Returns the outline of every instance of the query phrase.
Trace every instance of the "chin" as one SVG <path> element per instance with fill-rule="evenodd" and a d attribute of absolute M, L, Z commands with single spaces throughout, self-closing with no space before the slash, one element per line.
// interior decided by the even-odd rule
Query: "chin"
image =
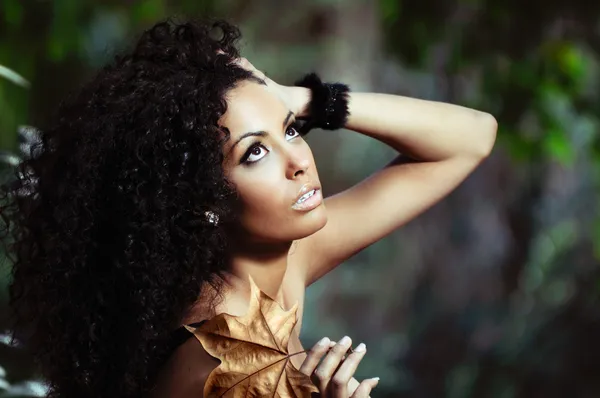
<path fill-rule="evenodd" d="M 306 214 L 302 215 L 302 219 L 298 222 L 299 226 L 298 236 L 293 240 L 301 239 L 309 236 L 317 232 L 326 226 L 328 219 L 326 210 L 324 204 Z"/>
<path fill-rule="evenodd" d="M 323 203 L 320 206 L 308 212 L 299 213 L 291 217 L 288 215 L 278 219 L 271 219 L 266 222 L 258 223 L 248 222 L 242 224 L 243 235 L 244 234 L 253 239 L 263 242 L 286 242 L 303 239 L 319 231 L 324 228 L 328 221 L 327 212 Z"/>

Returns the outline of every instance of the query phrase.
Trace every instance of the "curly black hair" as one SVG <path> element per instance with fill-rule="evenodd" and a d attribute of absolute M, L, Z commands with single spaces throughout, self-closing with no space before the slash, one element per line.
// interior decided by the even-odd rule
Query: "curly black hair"
<path fill-rule="evenodd" d="M 250 72 L 230 63 L 239 56 L 236 44 L 240 36 L 239 30 L 223 21 L 177 21 L 165 20 L 145 31 L 133 48 L 119 54 L 87 84 L 62 103 L 50 128 L 42 130 L 40 146 L 19 167 L 16 181 L 4 187 L 0 214 L 5 222 L 3 237 L 14 265 L 10 296 L 17 336 L 23 336 L 50 387 L 50 397 L 142 397 L 150 390 L 161 366 L 169 354 L 168 337 L 200 295 L 202 286 L 220 287 L 227 264 L 227 239 L 222 227 L 213 225 L 204 213 L 209 210 L 217 213 L 220 220 L 227 220 L 236 191 L 224 177 L 222 146 L 229 133 L 217 123 L 226 110 L 226 93 L 240 81 L 256 79 Z"/>

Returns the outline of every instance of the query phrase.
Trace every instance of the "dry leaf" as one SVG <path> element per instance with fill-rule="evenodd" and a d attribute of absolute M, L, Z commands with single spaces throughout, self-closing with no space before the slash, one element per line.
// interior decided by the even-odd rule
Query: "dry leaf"
<path fill-rule="evenodd" d="M 281 306 L 261 291 L 250 277 L 251 293 L 249 309 L 245 316 L 236 317 L 226 314 L 220 314 L 209 320 L 197 328 L 185 327 L 193 333 L 210 355 L 221 360 L 221 364 L 210 373 L 204 388 L 204 397 L 311 397 L 311 392 L 319 392 L 308 376 L 301 373 L 291 363 L 288 351 L 288 342 L 292 331 L 297 322 L 297 302 L 289 311 L 285 311 Z"/>

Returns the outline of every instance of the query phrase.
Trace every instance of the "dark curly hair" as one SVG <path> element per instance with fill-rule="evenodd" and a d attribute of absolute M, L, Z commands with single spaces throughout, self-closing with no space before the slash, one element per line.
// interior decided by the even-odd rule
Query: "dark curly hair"
<path fill-rule="evenodd" d="M 230 63 L 239 56 L 236 43 L 240 35 L 238 29 L 222 21 L 187 21 L 179 23 L 167 19 L 144 32 L 136 45 L 99 71 L 91 81 L 61 104 L 52 127 L 42 130 L 40 146 L 20 165 L 16 181 L 4 187 L 0 214 L 6 223 L 3 236 L 14 264 L 10 296 L 17 336 L 22 336 L 37 359 L 42 373 L 50 387 L 50 397 L 140 397 L 146 395 L 170 351 L 166 340 L 207 284 L 219 289 L 227 262 L 227 241 L 222 227 L 211 224 L 204 213 L 209 210 L 218 213 L 220 220 L 226 220 L 236 191 L 226 180 L 222 169 L 222 146 L 229 133 L 217 123 L 226 110 L 225 94 L 241 80 L 256 79 L 250 72 Z"/>

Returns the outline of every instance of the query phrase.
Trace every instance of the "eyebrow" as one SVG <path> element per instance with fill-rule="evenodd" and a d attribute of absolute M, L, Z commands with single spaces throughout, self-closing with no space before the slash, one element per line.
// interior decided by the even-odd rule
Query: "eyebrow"
<path fill-rule="evenodd" d="M 263 137 L 267 135 L 268 134 L 264 131 L 257 131 L 253 132 L 247 132 L 241 135 L 231 147 L 229 151 L 229 152 L 233 150 L 237 144 L 238 144 L 243 140 L 249 137 Z M 290 120 L 290 118 L 294 115 L 293 112 L 289 111 L 285 118 L 282 124 L 282 127 L 285 128 L 288 124 Z"/>
<path fill-rule="evenodd" d="M 293 112 L 289 111 L 283 122 L 282 127 L 285 128 L 288 124 L 290 120 L 290 118 L 294 115 Z"/>

